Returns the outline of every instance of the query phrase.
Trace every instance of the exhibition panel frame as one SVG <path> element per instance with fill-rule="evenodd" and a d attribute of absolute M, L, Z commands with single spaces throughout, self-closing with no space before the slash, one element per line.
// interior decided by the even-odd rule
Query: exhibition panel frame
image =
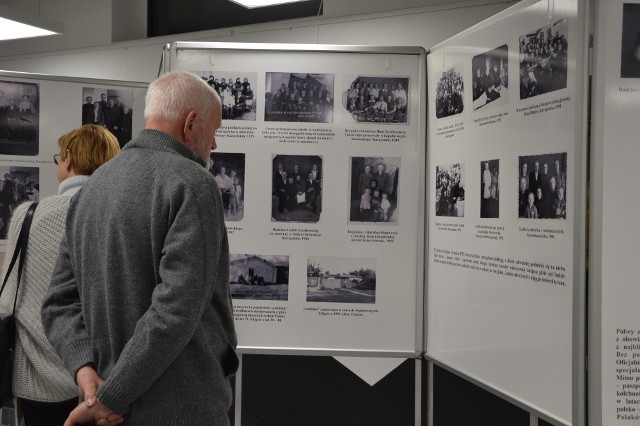
<path fill-rule="evenodd" d="M 216 132 L 217 149 L 211 153 L 211 168 L 225 201 L 225 220 L 229 234 L 231 258 L 230 279 L 240 353 L 388 357 L 416 358 L 422 353 L 422 342 L 426 117 L 426 51 L 418 47 L 386 47 L 178 42 L 166 45 L 160 71 L 188 71 L 198 74 L 219 93 L 223 108 L 222 127 Z"/>
<path fill-rule="evenodd" d="M 427 245 L 425 252 L 427 278 L 425 328 L 425 357 L 433 363 L 456 373 L 549 422 L 560 425 L 585 425 L 585 277 L 587 121 L 588 2 L 579 0 L 524 1 L 428 50 Z"/>

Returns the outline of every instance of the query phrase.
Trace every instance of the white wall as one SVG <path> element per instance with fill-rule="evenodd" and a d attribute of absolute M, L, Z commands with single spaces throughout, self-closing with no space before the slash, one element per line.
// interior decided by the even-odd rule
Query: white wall
<path fill-rule="evenodd" d="M 83 47 L 60 50 L 56 48 L 47 48 L 56 37 L 11 42 L 0 42 L 0 69 L 38 73 L 83 77 L 138 81 L 151 81 L 157 76 L 163 44 L 174 41 L 211 41 L 234 42 L 344 44 L 355 45 L 406 45 L 421 46 L 426 49 L 516 3 L 512 1 L 473 0 L 405 9 L 335 18 L 310 18 L 202 32 L 177 35 L 110 44 L 108 40 L 99 44 L 90 38 L 78 41 Z M 85 3 L 95 5 L 94 0 L 49 0 L 43 3 L 73 4 L 84 10 L 80 5 Z M 419 2 L 433 3 L 438 0 L 396 0 L 393 4 L 404 5 Z M 103 38 L 111 37 L 111 27 L 110 23 L 100 33 Z M 108 7 L 103 16 L 111 16 L 112 1 L 103 1 Z M 95 14 L 87 12 L 87 20 L 96 21 Z M 67 37 L 67 31 L 73 31 L 65 21 L 65 35 L 57 37 Z M 381 7 L 381 0 L 374 0 L 371 7 Z M 48 18 L 55 19 L 53 14 L 43 12 Z M 327 8 L 336 0 L 326 0 Z M 363 0 L 355 2 L 365 9 Z M 115 2 L 114 10 L 122 5 Z M 343 8 L 344 13 L 354 9 Z M 82 15 L 76 10 L 74 16 Z"/>

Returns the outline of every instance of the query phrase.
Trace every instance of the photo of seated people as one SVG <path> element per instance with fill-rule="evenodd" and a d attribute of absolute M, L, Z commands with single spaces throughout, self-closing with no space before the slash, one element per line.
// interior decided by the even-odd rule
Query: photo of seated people
<path fill-rule="evenodd" d="M 519 157 L 518 194 L 518 217 L 529 219 L 566 219 L 567 198 L 567 153 L 562 153 L 537 155 Z"/>
<path fill-rule="evenodd" d="M 464 173 L 464 164 L 457 163 L 452 165 L 436 166 L 436 200 L 435 204 L 436 208 L 436 216 L 464 217 L 465 182 Z"/>
<path fill-rule="evenodd" d="M 334 74 L 303 74 L 272 72 L 267 72 L 265 86 L 265 121 L 305 122 L 324 123 L 333 123 L 334 93 Z"/>
<path fill-rule="evenodd" d="M 472 60 L 473 79 L 472 77 L 473 109 L 476 110 L 490 104 L 494 106 L 502 105 L 508 102 L 508 48 L 506 44 L 484 54 L 475 56 Z"/>
<path fill-rule="evenodd" d="M 35 167 L 10 167 L 4 166 L 0 168 L 0 174 L 4 177 L 0 182 L 0 239 L 6 239 L 9 226 L 9 222 L 15 208 L 22 203 L 27 201 L 40 202 L 39 187 L 39 168 Z"/>
<path fill-rule="evenodd" d="M 400 157 L 351 157 L 351 181 L 349 222 L 358 222 L 370 224 L 397 224 L 399 216 L 399 205 L 398 194 L 400 161 Z"/>
<path fill-rule="evenodd" d="M 356 122 L 395 123 L 408 123 L 408 90 L 409 78 L 358 76 L 343 93 L 342 104 Z"/>
<path fill-rule="evenodd" d="M 538 29 L 520 37 L 519 47 L 520 61 L 520 99 L 525 99 L 565 88 L 567 84 L 567 52 L 568 46 L 567 37 L 567 19 L 565 18 L 552 24 Z"/>
<path fill-rule="evenodd" d="M 640 78 L 640 4 L 628 3 L 623 3 L 623 10 L 622 36 L 621 45 L 621 78 Z"/>
<path fill-rule="evenodd" d="M 462 113 L 464 108 L 463 102 L 464 94 L 464 86 L 461 74 L 454 66 L 440 74 L 438 80 L 436 88 L 436 118 L 442 118 Z"/>
<path fill-rule="evenodd" d="M 275 155 L 272 160 L 273 169 L 272 186 L 272 221 L 295 222 L 315 222 L 319 220 L 322 209 L 322 181 L 323 165 L 321 156 L 283 155 Z"/>
<path fill-rule="evenodd" d="M 481 162 L 481 188 L 480 186 L 481 193 L 480 218 L 499 218 L 499 160 L 489 160 Z"/>
<path fill-rule="evenodd" d="M 228 153 L 212 152 L 210 155 L 210 171 L 214 177 L 222 196 L 224 211 L 224 217 L 225 221 L 242 221 L 244 214 L 245 153 Z"/>
<path fill-rule="evenodd" d="M 229 254 L 229 285 L 232 299 L 259 300 L 288 300 L 289 276 L 289 256 L 282 255 Z"/>
<path fill-rule="evenodd" d="M 39 84 L 4 81 L 0 81 L 0 155 L 21 155 L 34 156 L 39 154 Z"/>
<path fill-rule="evenodd" d="M 133 107 L 133 90 L 84 87 L 82 91 L 83 95 L 82 100 L 82 124 L 94 124 L 102 126 L 108 129 L 117 138 L 121 148 L 132 139 Z"/>
<path fill-rule="evenodd" d="M 257 73 L 253 72 L 224 71 L 190 71 L 199 76 L 211 86 L 218 93 L 223 107 L 222 114 L 222 120 L 239 120 L 256 121 L 256 101 Z"/>

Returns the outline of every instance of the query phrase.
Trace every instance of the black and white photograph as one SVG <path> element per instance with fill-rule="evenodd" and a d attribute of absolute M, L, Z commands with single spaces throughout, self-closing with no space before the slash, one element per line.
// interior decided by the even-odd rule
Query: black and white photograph
<path fill-rule="evenodd" d="M 462 75 L 462 65 L 450 68 L 442 72 L 437 76 L 436 97 L 436 102 L 435 106 L 437 118 L 443 118 L 462 113 L 464 109 L 463 101 L 464 97 L 464 87 Z"/>
<path fill-rule="evenodd" d="M 518 190 L 518 217 L 529 219 L 566 219 L 567 198 L 567 153 L 532 155 L 519 157 Z"/>
<path fill-rule="evenodd" d="M 35 156 L 39 154 L 39 130 L 40 102 L 39 85 L 34 83 L 27 83 L 8 81 L 0 81 L 0 155 L 12 155 Z"/>
<path fill-rule="evenodd" d="M 321 156 L 286 155 L 274 155 L 272 161 L 273 172 L 272 181 L 272 221 L 285 222 L 298 222 L 309 223 L 318 221 L 322 210 L 322 193 L 323 187 L 322 182 L 323 164 Z"/>
<path fill-rule="evenodd" d="M 232 299 L 259 300 L 275 300 L 284 301 L 288 300 L 289 278 L 289 256 L 282 255 L 230 254 L 229 282 Z"/>
<path fill-rule="evenodd" d="M 403 77 L 393 77 L 357 76 L 350 84 L 349 88 L 342 93 L 342 105 L 356 122 L 384 124 L 382 123 L 409 123 L 409 78 Z"/>
<path fill-rule="evenodd" d="M 553 23 L 521 36 L 519 42 L 520 66 L 520 100 L 567 88 L 568 19 L 564 18 Z"/>
<path fill-rule="evenodd" d="M 212 174 L 217 184 L 223 199 L 224 215 L 225 221 L 240 221 L 244 218 L 245 160 L 245 153 L 230 153 L 212 152 L 210 155 L 210 165 L 209 170 Z"/>
<path fill-rule="evenodd" d="M 14 210 L 19 204 L 29 201 L 40 202 L 40 195 L 39 191 L 40 187 L 39 176 L 40 168 L 34 167 L 0 166 L 0 174 L 4 177 L 0 182 L 0 239 L 6 239 L 10 220 Z"/>
<path fill-rule="evenodd" d="M 121 148 L 132 139 L 133 115 L 133 90 L 129 89 L 111 89 L 105 88 L 83 87 L 82 92 L 82 124 L 94 124 L 102 126 L 106 128 L 115 135 Z"/>
<path fill-rule="evenodd" d="M 222 115 L 222 120 L 239 120 L 256 121 L 257 79 L 257 72 L 235 71 L 190 71 L 199 76 L 211 86 L 217 92 L 220 97 L 223 108 Z"/>
<path fill-rule="evenodd" d="M 399 212 L 398 190 L 399 184 L 400 157 L 351 157 L 349 215 L 349 223 L 382 224 L 398 224 Z"/>
<path fill-rule="evenodd" d="M 621 78 L 640 78 L 640 4 L 636 3 L 623 3 L 623 10 L 622 36 L 621 47 Z"/>
<path fill-rule="evenodd" d="M 494 160 L 481 161 L 480 180 L 481 183 L 480 188 L 481 193 L 480 216 L 482 218 L 499 218 L 499 197 L 500 193 L 499 182 L 499 160 Z"/>
<path fill-rule="evenodd" d="M 329 74 L 267 72 L 265 83 L 265 121 L 303 122 L 324 123 L 333 123 L 334 97 L 334 74 Z"/>
<path fill-rule="evenodd" d="M 508 82 L 508 47 L 506 44 L 490 51 L 473 57 L 472 62 L 472 68 L 473 76 L 472 80 L 473 104 L 473 109 L 477 110 L 489 105 L 496 106 L 507 104 L 509 99 Z"/>
<path fill-rule="evenodd" d="M 435 196 L 436 216 L 460 217 L 464 217 L 465 183 L 464 164 L 458 163 L 448 165 L 436 166 L 436 181 Z"/>
<path fill-rule="evenodd" d="M 376 259 L 370 258 L 330 257 L 313 256 L 308 258 L 307 267 L 307 302 L 346 303 L 374 304 L 376 296 Z"/>

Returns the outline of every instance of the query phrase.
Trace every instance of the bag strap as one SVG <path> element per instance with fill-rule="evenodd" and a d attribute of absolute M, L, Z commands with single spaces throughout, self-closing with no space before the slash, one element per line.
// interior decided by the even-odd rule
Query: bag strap
<path fill-rule="evenodd" d="M 2 286 L 0 289 L 0 297 L 3 292 L 19 254 L 20 258 L 18 268 L 18 273 L 16 290 L 13 307 L 13 314 L 15 314 L 15 310 L 21 277 L 25 255 L 29 237 L 29 233 L 34 213 L 38 204 L 37 202 L 33 202 L 30 206 L 26 213 L 13 255 L 5 276 Z"/>

